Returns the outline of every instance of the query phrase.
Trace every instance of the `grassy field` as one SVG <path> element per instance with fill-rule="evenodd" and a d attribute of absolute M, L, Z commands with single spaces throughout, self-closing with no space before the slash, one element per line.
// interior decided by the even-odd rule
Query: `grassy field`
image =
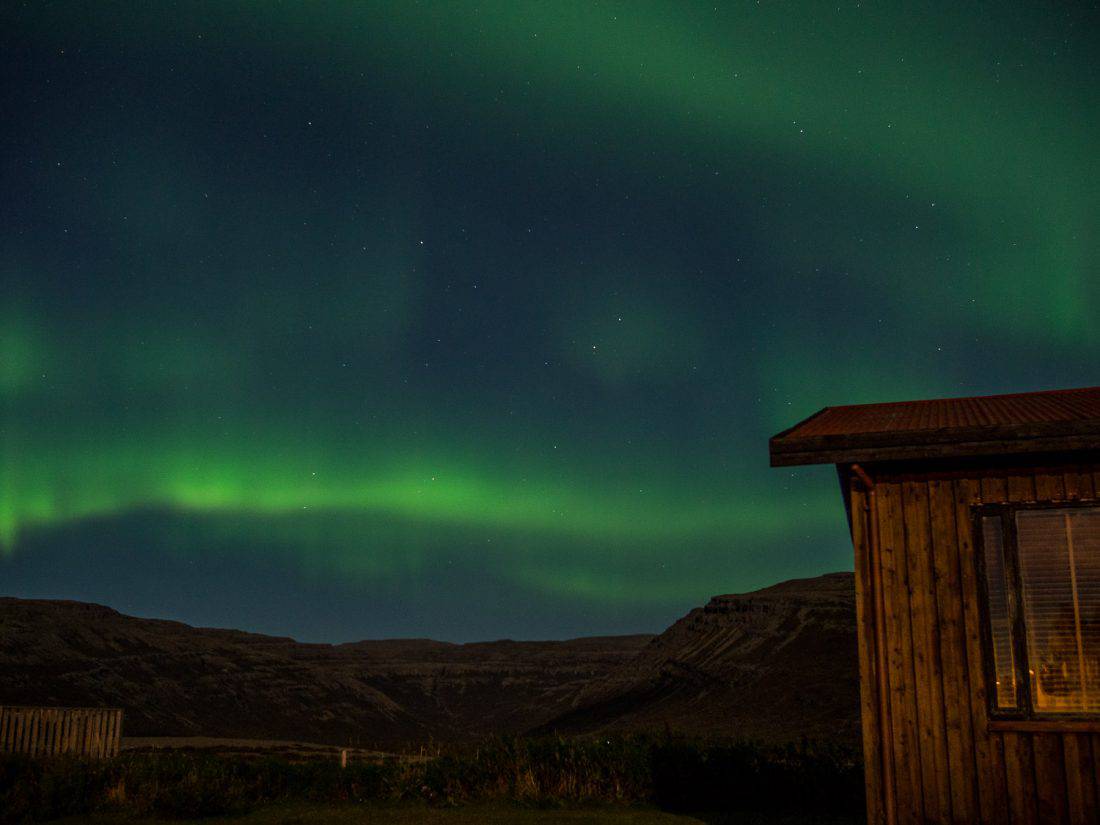
<path fill-rule="evenodd" d="M 595 825 L 600 822 L 609 825 L 677 825 L 699 823 L 703 820 L 647 809 L 608 809 L 553 811 L 530 809 L 501 805 L 438 809 L 419 805 L 287 804 L 267 806 L 242 816 L 231 816 L 181 821 L 197 823 L 251 825 L 350 825 L 357 822 L 366 825 L 488 825 L 508 823 L 539 825 Z M 63 819 L 61 823 L 92 823 L 96 825 L 133 825 L 140 820 L 119 815 L 98 815 L 89 817 Z"/>
<path fill-rule="evenodd" d="M 492 740 L 423 758 L 356 758 L 344 768 L 330 755 L 259 751 L 235 743 L 228 753 L 205 749 L 130 749 L 114 759 L 99 761 L 60 757 L 37 760 L 22 756 L 0 757 L 0 822 L 55 821 L 125 823 L 159 820 L 248 823 L 376 822 L 380 823 L 557 822 L 666 823 L 823 823 L 845 825 L 856 822 L 863 806 L 862 768 L 854 753 L 806 744 L 769 749 L 750 743 L 697 742 L 672 737 L 543 738 Z"/>
<path fill-rule="evenodd" d="M 804 815 L 767 815 L 756 813 L 694 816 L 669 813 L 650 808 L 602 808 L 570 810 L 541 810 L 500 804 L 438 809 L 420 805 L 279 804 L 267 806 L 245 815 L 171 821 L 210 825 L 370 825 L 520 825 L 856 825 L 861 819 L 849 817 L 808 817 Z M 148 820 L 120 814 L 101 814 L 84 817 L 74 817 L 55 821 L 67 825 L 87 822 L 91 825 L 134 825 Z"/>

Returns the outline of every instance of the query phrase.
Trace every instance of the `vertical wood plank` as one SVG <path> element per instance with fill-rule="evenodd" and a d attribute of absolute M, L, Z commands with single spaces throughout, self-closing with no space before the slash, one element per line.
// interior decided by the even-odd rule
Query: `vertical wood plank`
<path fill-rule="evenodd" d="M 11 752 L 16 753 L 20 752 L 22 733 L 22 714 L 17 710 L 13 710 L 12 713 L 11 733 L 9 737 Z"/>
<path fill-rule="evenodd" d="M 81 710 L 77 712 L 76 743 L 75 753 L 82 754 L 85 752 L 85 743 L 87 728 L 87 715 L 85 711 Z"/>
<path fill-rule="evenodd" d="M 950 788 L 947 764 L 948 760 L 944 719 L 942 671 L 939 654 L 939 636 L 932 567 L 927 486 L 925 482 L 908 481 L 903 483 L 902 490 L 907 567 L 909 575 L 910 619 L 913 644 L 912 651 L 916 681 L 917 715 L 921 749 L 921 762 L 926 820 L 951 821 Z"/>
<path fill-rule="evenodd" d="M 1100 734 L 1088 735 L 1083 734 L 1073 737 L 1065 737 L 1064 750 L 1068 796 L 1069 818 L 1071 822 L 1100 822 Z M 1063 476 L 1066 498 L 1070 500 L 1090 500 L 1096 498 L 1096 487 L 1094 483 L 1093 468 L 1088 465 L 1069 468 Z"/>
<path fill-rule="evenodd" d="M 94 742 L 94 714 L 90 711 L 86 711 L 84 715 L 84 744 L 81 752 L 84 755 L 90 755 Z"/>
<path fill-rule="evenodd" d="M 113 756 L 112 747 L 114 737 L 116 721 L 116 713 L 113 709 L 106 711 L 106 727 L 104 739 L 104 747 L 103 754 L 105 758 L 109 758 Z"/>
<path fill-rule="evenodd" d="M 41 726 L 41 712 L 36 708 L 31 711 L 31 720 L 28 751 L 32 755 L 37 755 L 39 751 L 39 747 Z"/>
<path fill-rule="evenodd" d="M 1068 734 L 1063 737 L 1064 760 L 1066 768 L 1066 794 L 1067 820 L 1074 825 L 1097 822 L 1098 813 L 1095 780 L 1095 769 L 1090 739 L 1088 735 Z"/>
<path fill-rule="evenodd" d="M 106 758 L 110 756 L 110 742 L 113 735 L 112 726 L 113 728 L 114 712 L 109 710 L 104 712 L 104 722 L 102 736 L 102 757 Z"/>
<path fill-rule="evenodd" d="M 849 495 L 856 576 L 856 609 L 860 678 L 861 726 L 865 771 L 867 822 L 876 825 L 885 821 L 883 806 L 882 735 L 879 705 L 875 651 L 876 637 L 874 591 L 870 546 L 870 518 L 865 508 L 868 502 L 867 491 L 851 489 Z"/>
<path fill-rule="evenodd" d="M 73 725 L 73 713 L 71 708 L 66 708 L 64 715 L 65 719 L 64 724 L 63 752 L 70 753 L 72 749 Z"/>
<path fill-rule="evenodd" d="M 900 484 L 885 483 L 876 485 L 876 491 L 886 619 L 887 657 L 890 697 L 893 761 L 897 768 L 895 775 L 897 818 L 900 823 L 923 823 L 925 819 L 922 786 L 920 749 L 915 700 L 905 543 L 901 490 Z"/>
<path fill-rule="evenodd" d="M 1006 772 L 1012 821 L 1016 823 L 1039 823 L 1035 782 L 1034 753 L 1030 734 L 1005 732 L 1003 736 L 1005 745 Z M 1027 474 L 1014 474 L 1005 479 L 1004 500 L 1012 502 L 1035 501 L 1033 476 Z"/>
<path fill-rule="evenodd" d="M 54 731 L 54 726 L 53 719 L 55 711 L 51 708 L 43 710 L 43 724 L 42 755 L 50 755 L 52 751 Z"/>
<path fill-rule="evenodd" d="M 112 756 L 116 756 L 119 755 L 121 748 L 121 739 L 123 719 L 123 711 L 119 709 L 115 711 L 116 715 L 116 721 L 113 740 Z"/>
<path fill-rule="evenodd" d="M 102 735 L 102 728 L 103 716 L 102 711 L 92 711 L 92 731 L 88 755 L 98 759 L 101 755 Z"/>
<path fill-rule="evenodd" d="M 57 710 L 52 708 L 46 711 L 46 732 L 44 753 L 48 755 L 56 754 L 55 747 L 57 731 Z"/>
<path fill-rule="evenodd" d="M 71 718 L 70 710 L 67 708 L 62 711 L 62 716 L 60 742 L 60 753 L 69 753 L 69 742 Z"/>
<path fill-rule="evenodd" d="M 973 581 L 970 591 L 972 595 L 968 620 L 971 683 L 976 687 L 972 709 L 975 718 L 976 756 L 981 762 L 982 786 L 980 790 L 980 800 L 982 807 L 982 821 L 994 824 L 1008 822 L 1012 805 L 1012 795 L 1018 790 L 1008 791 L 1009 768 L 1004 735 L 989 732 L 987 725 L 991 697 L 987 689 L 982 637 L 985 632 L 976 604 L 980 593 L 975 556 L 984 550 L 975 544 L 972 526 L 968 525 L 964 532 L 960 534 L 960 545 L 970 546 L 970 563 L 961 569 Z M 958 484 L 957 516 L 970 518 L 970 506 L 975 504 L 1004 502 L 1008 498 L 1004 479 L 994 478 L 960 480 Z M 981 753 L 985 744 L 986 754 Z"/>
<path fill-rule="evenodd" d="M 112 709 L 105 711 L 105 730 L 103 742 L 103 757 L 108 759 L 111 755 L 111 744 L 113 740 L 115 719 L 115 713 Z"/>
<path fill-rule="evenodd" d="M 8 740 L 8 732 L 10 725 L 10 717 L 6 707 L 0 706 L 0 752 L 5 752 L 9 751 Z"/>
<path fill-rule="evenodd" d="M 30 711 L 25 710 L 21 712 L 22 729 L 18 746 L 18 751 L 22 753 L 28 753 L 30 750 L 30 741 L 32 733 L 32 719 Z"/>
<path fill-rule="evenodd" d="M 1060 733 L 1036 733 L 1033 737 L 1033 748 L 1035 764 L 1038 814 L 1042 822 L 1062 823 L 1067 821 L 1068 814 L 1067 805 L 1068 799 L 1067 770 L 1079 771 L 1079 765 L 1067 766 L 1065 762 L 1064 739 Z M 1065 501 L 1066 493 L 1062 474 L 1037 473 L 1034 478 L 1035 498 L 1040 501 Z"/>
<path fill-rule="evenodd" d="M 1054 733 L 1035 733 L 1032 739 L 1035 769 L 1036 798 L 1039 822 L 1055 825 L 1067 822 L 1067 783 L 1064 765 L 1063 735 Z"/>
<path fill-rule="evenodd" d="M 1100 498 L 1100 464 L 1081 467 L 1082 497 L 1088 497 L 1094 499 Z M 1095 786 L 1097 799 L 1100 803 L 1100 734 L 1092 734 L 1092 744 Z M 1090 480 L 1092 485 L 1090 490 L 1083 489 Z"/>
<path fill-rule="evenodd" d="M 50 730 L 49 753 L 53 755 L 59 753 L 58 749 L 60 729 L 60 710 L 56 709 L 51 709 Z"/>
<path fill-rule="evenodd" d="M 953 486 L 951 482 L 934 479 L 929 482 L 929 499 L 931 543 L 941 646 L 940 652 L 943 675 L 943 688 L 952 815 L 956 823 L 978 822 L 977 784 L 966 655 L 967 643 L 965 635 L 963 609 L 964 600 L 959 573 L 959 551 Z"/>
<path fill-rule="evenodd" d="M 80 754 L 82 751 L 83 721 L 83 713 L 79 710 L 74 709 L 72 712 L 72 728 L 70 749 L 73 754 Z"/>
<path fill-rule="evenodd" d="M 118 710 L 118 724 L 116 729 L 115 742 L 115 754 L 117 755 L 121 753 L 121 742 L 124 720 L 124 711 L 121 709 Z"/>
<path fill-rule="evenodd" d="M 38 720 L 38 713 L 34 710 L 27 711 L 27 719 L 25 741 L 23 751 L 27 753 L 33 754 L 37 742 Z"/>

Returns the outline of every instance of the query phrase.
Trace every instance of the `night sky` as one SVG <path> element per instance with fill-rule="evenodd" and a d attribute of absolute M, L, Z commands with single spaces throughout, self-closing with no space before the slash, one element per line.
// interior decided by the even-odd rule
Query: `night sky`
<path fill-rule="evenodd" d="M 656 631 L 709 597 L 853 566 L 834 468 L 768 469 L 766 438 L 825 405 L 1093 385 L 1100 382 L 1100 73 L 1098 13 L 1061 4 L 881 4 L 622 2 L 140 2 L 4 3 L 0 27 L 0 594 L 102 602 L 131 613 L 329 641 L 403 635 L 457 640 Z"/>

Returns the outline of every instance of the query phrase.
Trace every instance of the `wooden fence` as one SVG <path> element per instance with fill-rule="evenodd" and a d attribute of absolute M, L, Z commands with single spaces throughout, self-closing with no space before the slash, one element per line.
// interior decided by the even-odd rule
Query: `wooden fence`
<path fill-rule="evenodd" d="M 28 754 L 34 756 L 45 756 L 61 754 L 72 754 L 95 758 L 108 758 L 119 754 L 123 711 L 116 708 L 63 708 L 0 706 L 0 752 Z"/>

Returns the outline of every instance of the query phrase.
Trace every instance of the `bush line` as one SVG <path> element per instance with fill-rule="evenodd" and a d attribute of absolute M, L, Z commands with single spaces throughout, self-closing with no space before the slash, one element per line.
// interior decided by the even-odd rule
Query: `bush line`
<path fill-rule="evenodd" d="M 0 807 L 5 822 L 36 821 L 100 811 L 121 811 L 136 815 L 181 818 L 243 812 L 274 801 L 349 802 L 420 800 L 441 806 L 496 800 L 538 806 L 602 804 L 649 804 L 676 811 L 784 811 L 826 814 L 860 814 L 863 806 L 863 774 L 858 754 L 846 748 L 808 743 L 771 748 L 748 742 L 721 744 L 666 737 L 627 736 L 592 738 L 541 737 L 496 739 L 420 761 L 393 757 L 377 763 L 353 762 L 342 770 L 335 760 L 290 761 L 284 758 L 227 756 L 189 752 L 125 753 L 112 760 L 96 762 L 63 757 L 41 760 L 9 755 L 0 757 Z"/>

